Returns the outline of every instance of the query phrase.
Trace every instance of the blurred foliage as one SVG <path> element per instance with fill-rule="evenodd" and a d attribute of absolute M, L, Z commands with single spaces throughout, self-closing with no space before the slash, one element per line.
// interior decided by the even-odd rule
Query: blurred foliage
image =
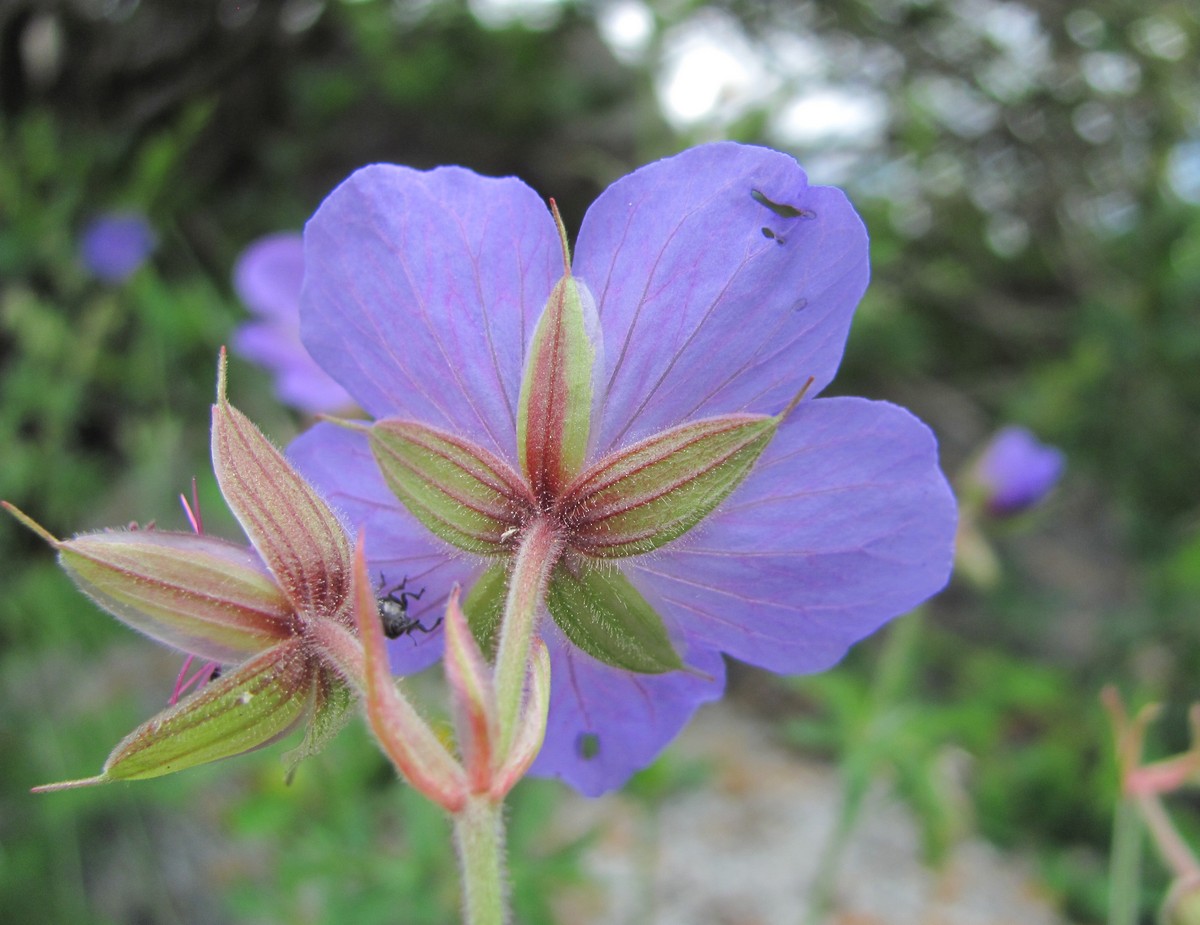
<path fill-rule="evenodd" d="M 463 164 L 488 174 L 516 174 L 557 201 L 573 228 L 603 185 L 640 163 L 715 136 L 768 143 L 796 154 L 816 182 L 846 185 L 871 230 L 874 283 L 858 315 L 836 391 L 898 400 L 935 425 L 949 472 L 963 465 L 996 425 L 1017 420 L 1069 453 L 1069 479 L 1048 509 L 1018 525 L 985 525 L 1006 570 L 997 588 L 955 587 L 930 607 L 885 686 L 877 675 L 891 638 L 864 645 L 840 671 L 786 685 L 801 721 L 785 725 L 792 740 L 845 763 L 849 783 L 890 776 L 924 821 L 928 856 L 941 857 L 967 825 L 1006 845 L 1032 848 L 1073 914 L 1100 917 L 1113 782 L 1095 690 L 1112 678 L 1138 699 L 1199 700 L 1200 468 L 1200 13 L 1187 0 L 1094 0 L 1085 6 L 1041 0 L 751 0 L 497 4 L 496 0 L 265 0 L 182 5 L 162 0 L 7 0 L 0 14 L 0 490 L 56 533 L 135 520 L 185 525 L 173 498 L 197 474 L 209 529 L 229 534 L 206 460 L 215 353 L 244 315 L 228 287 L 233 259 L 255 236 L 300 224 L 343 176 L 369 161 Z M 285 789 L 272 752 L 153 784 L 30 799 L 28 785 L 94 770 L 113 743 L 167 698 L 174 663 L 103 618 L 72 590 L 33 535 L 0 526 L 5 597 L 0 607 L 0 903 L 6 922 L 304 922 L 447 921 L 456 900 L 443 820 L 395 783 L 360 729 L 346 734 Z M 560 791 L 534 782 L 517 793 L 510 820 L 518 919 L 551 923 L 555 891 L 579 879 L 581 844 L 546 841 Z M 114 207 L 144 212 L 159 231 L 159 250 L 128 283 L 112 287 L 86 276 L 74 240 L 87 218 Z M 233 399 L 282 444 L 303 425 L 273 402 L 265 373 L 234 366 Z M 703 776 L 666 758 L 631 788 L 650 804 Z M 702 70 L 685 71 L 685 53 L 707 37 L 716 57 Z M 670 108 L 682 92 L 712 96 L 703 113 Z M 617 41 L 619 17 L 640 27 Z M 966 755 L 965 783 L 947 776 Z"/>
<path fill-rule="evenodd" d="M 788 680 L 789 693 L 799 698 L 795 716 L 784 725 L 785 741 L 840 760 L 845 790 L 837 834 L 823 855 L 827 869 L 817 881 L 832 884 L 843 841 L 854 829 L 871 789 L 884 783 L 910 806 L 921 824 L 926 859 L 934 865 L 944 862 L 964 835 L 977 829 L 1002 846 L 1105 844 L 1117 787 L 1105 717 L 1096 710 L 1093 686 L 1069 682 L 1061 670 L 1031 664 L 929 627 L 923 614 L 911 614 L 853 652 L 845 670 Z M 1049 884 L 1070 900 L 1068 909 L 1084 921 L 1103 920 L 1106 900 L 1105 867 L 1065 853 L 1054 854 L 1044 873 Z M 1152 881 L 1161 891 L 1166 881 Z"/>
<path fill-rule="evenodd" d="M 769 119 L 795 93 L 837 87 L 881 102 L 887 114 L 874 137 L 822 138 L 792 146 L 804 163 L 827 164 L 856 196 L 875 238 L 874 283 L 850 346 L 840 388 L 868 380 L 893 395 L 905 379 L 924 376 L 958 392 L 978 420 L 1021 419 L 1058 445 L 1111 492 L 1135 544 L 1155 556 L 1196 526 L 1200 508 L 1188 476 L 1200 461 L 1200 330 L 1196 314 L 1200 280 L 1200 157 L 1195 91 L 1200 84 L 1200 14 L 1193 3 L 1098 0 L 1083 7 L 1044 0 L 1016 3 L 963 0 L 815 3 L 731 2 L 721 5 L 740 17 L 750 41 L 776 50 L 780 86 L 759 104 L 756 126 L 769 137 L 786 139 L 787 129 Z M 791 76 L 784 41 L 797 39 L 827 49 L 823 61 Z M 1136 425 L 1137 435 L 1112 423 Z"/>

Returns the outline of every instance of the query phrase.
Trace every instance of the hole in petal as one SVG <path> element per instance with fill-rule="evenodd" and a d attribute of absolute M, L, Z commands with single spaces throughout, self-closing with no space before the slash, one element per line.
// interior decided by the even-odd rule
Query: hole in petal
<path fill-rule="evenodd" d="M 773 201 L 759 190 L 751 189 L 751 196 L 755 201 L 766 207 L 780 217 L 785 218 L 794 218 L 798 217 L 809 218 L 815 218 L 815 213 L 807 210 L 802 210 L 790 205 Z"/>
<path fill-rule="evenodd" d="M 580 758 L 587 760 L 593 759 L 600 753 L 600 738 L 596 733 L 586 732 L 578 734 L 575 744 L 576 751 Z"/>

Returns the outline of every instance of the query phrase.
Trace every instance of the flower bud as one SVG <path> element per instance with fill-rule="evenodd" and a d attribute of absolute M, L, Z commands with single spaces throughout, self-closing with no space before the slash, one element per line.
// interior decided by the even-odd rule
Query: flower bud
<path fill-rule="evenodd" d="M 80 236 L 79 245 L 80 258 L 88 271 L 104 282 L 113 283 L 123 282 L 140 268 L 155 247 L 156 237 L 146 218 L 136 212 L 113 212 L 97 216 L 84 229 Z"/>
<path fill-rule="evenodd" d="M 1058 449 L 1042 444 L 1028 431 L 1019 427 L 1007 427 L 997 433 L 984 450 L 973 471 L 973 480 L 984 490 L 984 502 L 988 512 L 997 517 L 1009 517 L 1025 511 L 1041 502 L 1060 480 L 1065 464 L 1065 456 Z"/>

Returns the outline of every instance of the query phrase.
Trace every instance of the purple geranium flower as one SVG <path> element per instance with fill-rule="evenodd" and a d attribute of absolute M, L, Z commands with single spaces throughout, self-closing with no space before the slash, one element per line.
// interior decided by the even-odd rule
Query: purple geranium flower
<path fill-rule="evenodd" d="M 994 516 L 1001 517 L 1016 515 L 1040 503 L 1059 481 L 1065 466 L 1065 455 L 1056 448 L 1042 444 L 1026 429 L 1011 425 L 999 431 L 984 449 L 975 468 L 975 480 L 984 489 L 986 510 Z"/>
<path fill-rule="evenodd" d="M 504 579 L 505 549 L 534 522 L 561 543 L 541 630 L 552 654 L 551 703 L 547 739 L 532 771 L 562 777 L 588 795 L 616 787 L 655 757 L 701 703 L 721 696 L 724 680 L 722 653 L 777 672 L 813 672 L 836 664 L 851 644 L 942 588 L 951 567 L 956 509 L 928 429 L 901 407 L 851 397 L 796 401 L 824 389 L 837 370 L 853 312 L 868 282 L 868 247 L 863 225 L 840 190 L 810 186 L 794 159 L 766 149 L 719 142 L 638 169 L 608 188 L 587 212 L 567 278 L 557 225 L 537 195 L 518 180 L 485 178 L 458 167 L 424 172 L 384 165 L 364 168 L 333 192 L 306 227 L 303 335 L 311 353 L 379 422 L 367 433 L 321 423 L 291 446 L 295 461 L 365 531 L 371 567 L 425 591 L 412 615 L 437 617 L 454 582 L 469 588 L 468 607 Z M 414 448 L 453 464 L 470 504 L 438 507 L 460 482 L 403 481 Z M 394 642 L 393 667 L 410 672 L 437 657 L 438 637 Z M 644 661 L 599 637 L 613 622 L 655 651 Z M 556 310 L 569 357 L 559 367 L 543 321 Z M 538 427 L 551 427 L 555 440 L 537 444 Z M 719 461 L 712 446 L 733 440 Z M 569 425 L 554 417 L 566 404 Z"/>
<path fill-rule="evenodd" d="M 80 235 L 79 246 L 81 260 L 88 271 L 105 282 L 119 283 L 131 276 L 145 261 L 156 245 L 156 237 L 146 218 L 141 214 L 130 212 L 115 212 L 101 215 L 91 220 Z"/>
<path fill-rule="evenodd" d="M 258 239 L 244 250 L 234 270 L 234 287 L 239 297 L 259 318 L 240 327 L 233 338 L 233 349 L 242 357 L 260 365 L 274 374 L 276 394 L 286 405 L 313 414 L 349 409 L 355 405 L 353 399 L 317 365 L 301 343 L 299 333 L 299 304 L 304 272 L 303 241 L 299 233 L 278 233 Z"/>

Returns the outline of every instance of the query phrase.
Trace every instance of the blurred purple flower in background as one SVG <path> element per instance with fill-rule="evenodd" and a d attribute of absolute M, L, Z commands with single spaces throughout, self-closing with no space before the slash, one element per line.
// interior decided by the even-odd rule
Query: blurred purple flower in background
<path fill-rule="evenodd" d="M 314 361 L 302 344 L 299 335 L 299 310 L 304 271 L 303 242 L 299 233 L 277 233 L 258 239 L 244 250 L 234 270 L 234 287 L 240 299 L 259 319 L 242 325 L 233 337 L 232 348 L 240 356 L 265 368 L 274 375 L 276 392 L 281 401 L 298 410 L 313 414 L 352 409 L 355 403 Z"/>
<path fill-rule="evenodd" d="M 807 383 L 815 396 L 836 373 L 855 307 L 868 284 L 866 230 L 840 190 L 811 186 L 793 158 L 766 149 L 722 143 L 702 146 L 640 169 L 610 186 L 587 211 L 570 272 L 595 300 L 596 377 L 586 461 L 588 465 L 679 425 L 739 416 L 775 422 L 764 450 L 720 505 L 649 551 L 591 553 L 566 524 L 560 568 L 611 577 L 618 606 L 643 601 L 682 657 L 685 669 L 642 674 L 595 658 L 571 642 L 555 606 L 540 628 L 553 658 L 548 734 L 532 772 L 559 776 L 590 796 L 618 786 L 651 761 L 701 704 L 722 695 L 725 654 L 776 672 L 797 673 L 828 669 L 855 642 L 942 588 L 950 572 L 956 515 L 954 499 L 938 467 L 935 439 L 926 426 L 899 406 L 855 398 L 807 399 L 781 415 Z M 306 227 L 305 341 L 319 361 L 376 418 L 397 418 L 445 431 L 519 470 L 526 468 L 521 397 L 533 331 L 564 270 L 558 230 L 540 197 L 517 179 L 488 179 L 457 167 L 424 172 L 379 164 L 359 171 L 332 193 Z M 430 533 L 385 485 L 365 433 L 321 423 L 291 445 L 292 458 L 340 509 L 365 528 L 371 568 L 429 589 L 420 606 L 437 611 L 456 582 L 468 587 L 497 559 L 466 553 Z M 394 643 L 393 665 L 406 673 L 436 658 L 438 638 Z M 556 499 L 541 496 L 534 518 L 560 517 Z M 525 531 L 524 519 L 499 539 Z"/>
<path fill-rule="evenodd" d="M 1040 503 L 1058 483 L 1065 466 L 1065 455 L 1056 448 L 1042 444 L 1025 428 L 1010 426 L 999 431 L 984 449 L 974 469 L 974 480 L 984 489 L 984 505 L 989 514 L 998 517 L 1014 516 Z"/>
<path fill-rule="evenodd" d="M 88 272 L 107 283 L 119 283 L 131 276 L 146 260 L 156 245 L 156 236 L 147 219 L 142 214 L 131 212 L 111 212 L 94 217 L 84 228 L 79 239 L 79 255 Z"/>

